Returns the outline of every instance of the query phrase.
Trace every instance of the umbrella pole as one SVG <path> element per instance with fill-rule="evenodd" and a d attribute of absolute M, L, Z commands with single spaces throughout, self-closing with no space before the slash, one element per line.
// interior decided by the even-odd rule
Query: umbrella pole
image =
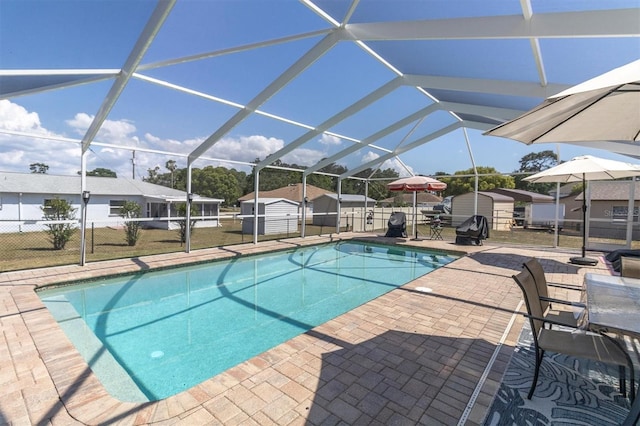
<path fill-rule="evenodd" d="M 570 263 L 582 265 L 586 265 L 593 266 L 597 265 L 598 260 L 586 257 L 586 226 L 587 220 L 586 213 L 587 209 L 586 200 L 586 182 L 585 175 L 583 172 L 583 194 L 582 217 L 583 221 L 582 228 L 582 238 L 581 257 L 576 257 L 570 258 Z"/>
<path fill-rule="evenodd" d="M 417 206 L 417 191 L 414 196 L 414 214 L 415 234 L 415 240 L 418 240 L 418 225 Z"/>

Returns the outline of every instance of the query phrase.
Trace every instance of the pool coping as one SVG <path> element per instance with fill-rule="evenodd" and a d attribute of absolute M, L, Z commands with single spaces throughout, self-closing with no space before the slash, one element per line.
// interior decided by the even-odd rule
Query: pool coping
<path fill-rule="evenodd" d="M 109 395 L 42 303 L 34 290 L 38 287 L 57 284 L 73 276 L 79 280 L 112 274 L 116 267 L 121 274 L 171 266 L 177 262 L 185 264 L 315 244 L 343 239 L 365 239 L 381 243 L 414 245 L 420 248 L 434 249 L 465 256 L 497 249 L 488 245 L 451 248 L 451 242 L 412 241 L 383 238 L 375 235 L 345 234 L 341 236 L 311 237 L 194 251 L 188 254 L 178 253 L 112 261 L 97 262 L 83 267 L 73 265 L 64 267 L 0 274 L 0 284 L 8 287 L 18 312 L 8 314 L 19 315 L 31 338 L 36 352 L 47 372 L 40 371 L 48 395 L 37 404 L 31 404 L 23 389 L 19 394 L 25 399 L 29 418 L 51 419 L 52 423 L 66 424 L 62 419 L 88 424 L 116 423 L 120 424 L 185 423 L 201 420 L 222 422 L 241 417 L 261 424 L 260 419 L 273 423 L 290 417 L 291 423 L 302 423 L 308 413 L 302 407 L 313 403 L 313 399 L 300 383 L 287 382 L 295 391 L 280 400 L 288 409 L 281 407 L 270 417 L 265 417 L 263 412 L 252 413 L 252 408 L 243 407 L 241 400 L 231 405 L 226 393 L 233 389 L 244 389 L 241 384 L 255 377 L 271 374 L 279 377 L 278 368 L 288 354 L 302 354 L 311 358 L 306 362 L 317 363 L 318 350 L 330 350 L 340 346 L 331 341 L 340 338 L 324 330 L 340 332 L 336 325 L 342 325 L 346 318 L 360 313 L 346 314 L 314 329 L 177 395 L 158 401 L 142 403 L 129 403 L 119 401 Z M 479 424 L 491 401 L 519 333 L 518 324 L 506 337 L 504 346 L 499 348 L 499 362 L 495 365 L 468 417 L 470 424 Z M 519 295 L 509 289 L 509 309 L 514 309 Z M 310 377 L 308 371 L 305 378 L 310 388 L 319 387 L 319 378 Z M 543 252 L 543 254 L 568 259 L 572 253 Z M 490 331 L 491 338 L 496 342 L 505 330 Z M 267 379 L 256 386 L 272 389 L 273 384 Z M 499 280 L 502 286 L 511 277 L 500 272 Z M 402 286 L 413 290 L 422 280 Z M 322 334 L 326 341 L 317 341 L 318 332 Z M 452 332 L 461 333 L 452 323 Z M 506 249 L 507 254 L 518 250 Z M 378 324 L 380 333 L 385 329 Z M 284 361 L 290 369 L 292 364 Z"/>

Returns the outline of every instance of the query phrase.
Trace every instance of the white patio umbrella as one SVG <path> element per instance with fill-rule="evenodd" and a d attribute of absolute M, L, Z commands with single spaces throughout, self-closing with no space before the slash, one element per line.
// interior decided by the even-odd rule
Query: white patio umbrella
<path fill-rule="evenodd" d="M 568 143 L 595 148 L 599 148 L 634 157 L 640 158 L 640 60 L 636 60 L 550 97 L 534 109 L 514 119 L 485 132 L 484 135 L 503 137 L 529 144 L 538 143 Z"/>
<path fill-rule="evenodd" d="M 587 181 L 596 180 L 610 180 L 635 176 L 640 176 L 640 165 L 596 157 L 588 155 L 583 155 L 525 178 L 523 180 L 535 183 L 539 183 L 559 182 L 561 183 L 582 182 L 585 186 Z M 571 263 L 586 265 L 597 265 L 597 260 L 585 257 L 586 233 L 586 213 L 587 209 L 585 192 L 583 195 L 583 203 L 582 208 L 583 216 L 582 235 L 583 239 L 582 246 L 582 256 L 571 258 Z"/>
<path fill-rule="evenodd" d="M 436 179 L 425 176 L 418 175 L 399 179 L 387 184 L 387 188 L 392 191 L 399 191 L 414 192 L 414 217 L 415 239 L 418 240 L 417 217 L 417 210 L 416 193 L 423 191 L 441 191 L 446 189 L 447 184 Z"/>

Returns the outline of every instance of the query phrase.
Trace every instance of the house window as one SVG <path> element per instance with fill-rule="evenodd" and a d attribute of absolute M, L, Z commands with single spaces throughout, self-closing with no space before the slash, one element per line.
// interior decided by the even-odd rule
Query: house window
<path fill-rule="evenodd" d="M 617 221 L 621 221 L 626 222 L 628 213 L 628 206 L 615 206 L 615 204 L 612 208 L 612 221 L 616 222 Z M 640 207 L 634 207 L 633 216 L 633 222 L 638 222 Z"/>
<path fill-rule="evenodd" d="M 125 202 L 125 200 L 110 200 L 109 205 L 109 215 L 112 216 L 120 216 L 120 211 L 123 206 L 124 206 Z"/>
<path fill-rule="evenodd" d="M 216 214 L 216 205 L 214 204 L 202 204 L 202 205 L 197 206 L 202 208 L 202 215 L 205 216 L 215 216 Z"/>
<path fill-rule="evenodd" d="M 44 199 L 43 204 L 43 212 L 46 216 L 47 215 L 52 213 L 51 207 L 53 200 L 54 199 Z"/>

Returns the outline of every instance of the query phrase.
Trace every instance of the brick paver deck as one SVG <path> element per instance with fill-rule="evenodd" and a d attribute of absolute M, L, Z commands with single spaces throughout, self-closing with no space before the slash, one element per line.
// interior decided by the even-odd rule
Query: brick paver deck
<path fill-rule="evenodd" d="M 552 281 L 580 284 L 586 271 L 609 272 L 602 262 L 594 268 L 579 268 L 567 262 L 576 253 L 530 248 L 498 247 L 489 243 L 479 247 L 458 246 L 446 241 L 399 241 L 371 236 L 377 240 L 459 252 L 463 256 L 454 262 L 313 329 L 177 395 L 156 402 L 132 403 L 119 401 L 109 395 L 36 295 L 34 288 L 66 281 L 265 251 L 328 241 L 329 237 L 311 237 L 145 257 L 0 274 L 0 424 L 29 425 L 115 424 L 120 425 L 148 424 L 301 425 L 365 424 L 430 425 L 481 424 L 507 365 L 523 322 L 521 316 L 512 314 L 521 301 L 521 293 L 511 278 L 529 256 L 540 257 Z M 362 238 L 362 234 L 339 234 L 343 238 Z"/>

